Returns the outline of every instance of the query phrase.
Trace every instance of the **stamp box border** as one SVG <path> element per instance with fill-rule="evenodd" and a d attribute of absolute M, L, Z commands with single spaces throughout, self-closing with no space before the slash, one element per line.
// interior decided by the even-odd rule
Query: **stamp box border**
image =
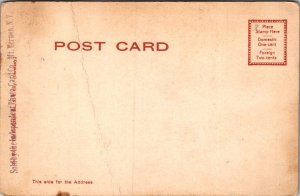
<path fill-rule="evenodd" d="M 287 64 L 287 19 L 275 20 L 254 19 L 253 19 L 249 19 L 248 22 L 248 64 L 249 66 L 256 65 L 265 65 L 286 66 Z M 282 62 L 251 62 L 251 23 L 254 23 L 252 22 L 261 23 L 283 23 L 284 27 L 284 61 Z"/>

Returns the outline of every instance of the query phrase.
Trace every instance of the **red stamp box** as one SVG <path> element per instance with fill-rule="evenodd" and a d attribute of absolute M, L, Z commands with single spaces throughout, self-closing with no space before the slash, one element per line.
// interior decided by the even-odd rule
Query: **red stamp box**
<path fill-rule="evenodd" d="M 248 65 L 268 65 L 283 66 L 287 65 L 287 19 L 277 20 L 260 20 L 252 19 L 248 21 Z"/>

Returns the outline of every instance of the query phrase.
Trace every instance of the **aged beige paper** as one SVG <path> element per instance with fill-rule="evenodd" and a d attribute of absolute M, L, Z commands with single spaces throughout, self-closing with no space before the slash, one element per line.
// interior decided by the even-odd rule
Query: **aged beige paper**
<path fill-rule="evenodd" d="M 291 2 L 167 2 L 142 2 L 136 3 L 92 2 L 9 2 L 1 5 L 1 95 L 0 148 L 0 192 L 6 195 L 85 195 L 89 196 L 103 195 L 297 195 L 298 173 L 298 126 L 299 52 L 299 5 Z"/>

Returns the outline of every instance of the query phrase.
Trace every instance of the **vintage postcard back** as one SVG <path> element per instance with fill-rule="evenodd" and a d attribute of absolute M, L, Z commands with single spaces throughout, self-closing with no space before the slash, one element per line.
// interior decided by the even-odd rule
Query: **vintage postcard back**
<path fill-rule="evenodd" d="M 112 2 L 8 2 L 1 5 L 1 88 L 0 155 L 0 192 L 6 195 L 134 195 L 291 195 L 297 194 L 298 174 L 298 104 L 299 70 L 299 6 L 294 2 L 133 2 L 122 3 Z"/>

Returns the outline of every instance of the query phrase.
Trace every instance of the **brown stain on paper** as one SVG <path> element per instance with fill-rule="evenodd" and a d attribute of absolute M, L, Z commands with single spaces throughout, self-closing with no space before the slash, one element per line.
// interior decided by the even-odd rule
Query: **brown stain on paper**
<path fill-rule="evenodd" d="M 57 196 L 70 196 L 70 193 L 66 192 L 59 191 L 56 195 Z"/>

